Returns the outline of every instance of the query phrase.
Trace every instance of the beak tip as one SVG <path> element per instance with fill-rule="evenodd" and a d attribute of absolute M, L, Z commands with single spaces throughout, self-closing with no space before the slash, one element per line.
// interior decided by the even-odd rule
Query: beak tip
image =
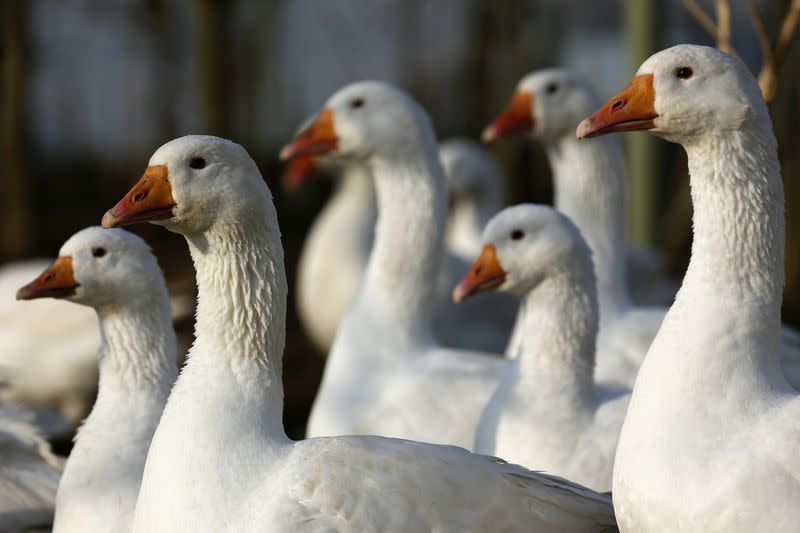
<path fill-rule="evenodd" d="M 594 121 L 593 117 L 588 117 L 581 122 L 576 129 L 576 137 L 578 140 L 582 140 L 590 135 L 592 131 L 592 125 Z"/>
<path fill-rule="evenodd" d="M 491 143 L 497 139 L 497 134 L 495 128 L 491 125 L 484 129 L 481 135 L 481 140 L 487 144 Z"/>
<path fill-rule="evenodd" d="M 16 300 L 19 301 L 25 300 L 29 299 L 29 295 L 28 286 L 26 285 L 19 289 L 16 293 Z"/>
<path fill-rule="evenodd" d="M 116 211 L 112 208 L 103 215 L 101 222 L 101 226 L 106 229 L 115 228 L 119 225 L 119 221 L 117 217 Z"/>
<path fill-rule="evenodd" d="M 453 289 L 452 295 L 453 303 L 459 303 L 465 299 L 469 292 L 460 284 Z"/>
<path fill-rule="evenodd" d="M 279 159 L 282 161 L 286 161 L 290 159 L 294 156 L 294 151 L 293 146 L 290 144 L 284 146 L 279 153 Z"/>

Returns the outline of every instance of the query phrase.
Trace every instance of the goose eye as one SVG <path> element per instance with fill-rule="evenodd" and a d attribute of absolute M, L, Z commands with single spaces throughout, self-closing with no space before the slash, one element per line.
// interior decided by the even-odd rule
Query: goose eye
<path fill-rule="evenodd" d="M 189 166 L 194 169 L 202 169 L 206 166 L 206 162 L 204 158 L 200 157 L 193 157 L 189 162 Z"/>
<path fill-rule="evenodd" d="M 548 94 L 552 94 L 556 92 L 559 88 L 558 84 L 554 83 L 550 83 L 545 89 Z"/>
<path fill-rule="evenodd" d="M 356 98 L 350 102 L 350 107 L 354 109 L 357 109 L 363 107 L 364 103 L 365 103 L 363 98 Z"/>
<path fill-rule="evenodd" d="M 686 80 L 687 79 L 691 78 L 693 74 L 693 70 L 689 67 L 680 67 L 676 70 L 675 74 L 677 78 Z"/>
<path fill-rule="evenodd" d="M 106 255 L 107 252 L 105 248 L 101 247 L 95 247 L 93 248 L 92 249 L 92 255 L 97 258 L 100 258 Z"/>
<path fill-rule="evenodd" d="M 523 238 L 525 234 L 523 230 L 518 229 L 516 229 L 512 231 L 510 236 L 512 240 L 519 240 Z"/>

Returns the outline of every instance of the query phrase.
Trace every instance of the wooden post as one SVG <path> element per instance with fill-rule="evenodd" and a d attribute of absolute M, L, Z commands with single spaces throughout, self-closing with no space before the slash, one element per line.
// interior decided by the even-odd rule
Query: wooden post
<path fill-rule="evenodd" d="M 648 134 L 639 133 L 625 136 L 628 169 L 629 173 L 628 196 L 628 234 L 633 241 L 642 245 L 654 245 L 657 239 L 657 225 L 659 205 L 661 197 L 661 183 L 664 173 L 662 167 L 663 159 L 660 155 L 659 141 Z M 625 23 L 626 41 L 632 75 L 644 60 L 661 48 L 660 29 L 663 25 L 661 0 L 625 0 Z"/>
<path fill-rule="evenodd" d="M 2 25 L 3 29 L 2 54 L 2 102 L 0 143 L 2 144 L 3 170 L 0 182 L 0 255 L 7 259 L 18 258 L 24 255 L 29 249 L 31 231 L 29 207 L 29 182 L 25 163 L 26 143 L 26 93 L 27 71 L 25 48 L 28 3 L 23 0 L 9 0 L 2 3 Z"/>

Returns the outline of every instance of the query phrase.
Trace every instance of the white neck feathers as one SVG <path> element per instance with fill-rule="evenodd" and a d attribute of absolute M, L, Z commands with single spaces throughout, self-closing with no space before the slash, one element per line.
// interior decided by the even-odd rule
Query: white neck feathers
<path fill-rule="evenodd" d="M 527 295 L 521 306 L 520 331 L 517 357 L 519 369 L 519 378 L 525 390 L 530 390 L 532 396 L 547 395 L 548 391 L 570 403 L 588 405 L 593 395 L 593 375 L 595 359 L 595 346 L 598 323 L 597 301 L 591 264 L 588 258 L 584 261 L 577 260 L 566 269 L 548 277 Z"/>
<path fill-rule="evenodd" d="M 164 402 L 177 375 L 176 362 L 176 341 L 171 317 L 168 297 L 165 288 L 157 295 L 132 305 L 99 310 L 98 314 L 102 340 L 100 362 L 99 398 L 106 396 L 106 389 L 127 395 L 145 394 L 159 396 Z"/>
<path fill-rule="evenodd" d="M 375 240 L 358 302 L 360 306 L 394 324 L 397 329 L 407 332 L 410 337 L 427 340 L 431 338 L 431 320 L 434 295 L 432 289 L 436 281 L 443 255 L 443 230 L 446 218 L 445 178 L 434 150 L 421 146 L 410 146 L 402 153 L 391 157 L 375 156 L 370 162 L 376 185 L 379 213 L 375 231 Z"/>
<path fill-rule="evenodd" d="M 579 229 L 592 251 L 597 274 L 597 288 L 602 320 L 628 307 L 631 302 L 626 282 L 625 213 L 625 177 L 621 151 L 617 140 L 609 136 L 594 139 L 576 140 L 573 132 L 569 132 L 564 137 L 548 146 L 547 151 L 553 173 L 556 208 L 570 217 Z"/>
<path fill-rule="evenodd" d="M 240 394 L 261 398 L 266 394 L 271 400 L 263 407 L 281 415 L 283 394 L 281 378 L 281 366 L 285 340 L 285 323 L 287 284 L 283 262 L 283 253 L 274 206 L 270 198 L 264 198 L 264 213 L 255 213 L 250 220 L 242 220 L 239 224 L 221 223 L 199 235 L 187 236 L 197 275 L 198 291 L 198 303 L 196 327 L 197 337 L 189 358 L 211 358 L 227 363 L 240 385 Z"/>

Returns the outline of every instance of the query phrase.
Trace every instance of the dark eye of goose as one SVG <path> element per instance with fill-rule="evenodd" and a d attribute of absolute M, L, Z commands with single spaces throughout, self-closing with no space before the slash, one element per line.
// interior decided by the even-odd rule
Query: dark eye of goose
<path fill-rule="evenodd" d="M 693 70 L 689 67 L 680 67 L 676 70 L 675 74 L 677 78 L 686 80 L 687 79 L 691 78 L 693 74 Z"/>
<path fill-rule="evenodd" d="M 525 235 L 524 231 L 520 229 L 516 229 L 512 231 L 510 236 L 512 240 L 518 240 L 522 239 Z"/>
<path fill-rule="evenodd" d="M 546 93 L 551 94 L 555 93 L 558 89 L 559 87 L 557 83 L 551 83 L 546 86 Z"/>
<path fill-rule="evenodd" d="M 189 162 L 189 166 L 194 169 L 202 169 L 206 166 L 206 162 L 204 158 L 200 157 L 193 157 Z"/>
<path fill-rule="evenodd" d="M 100 258 L 106 255 L 107 252 L 105 248 L 101 247 L 95 247 L 93 248 L 92 249 L 92 255 L 97 258 Z"/>
<path fill-rule="evenodd" d="M 350 102 L 350 107 L 354 109 L 362 108 L 365 102 L 363 98 L 356 98 Z"/>

